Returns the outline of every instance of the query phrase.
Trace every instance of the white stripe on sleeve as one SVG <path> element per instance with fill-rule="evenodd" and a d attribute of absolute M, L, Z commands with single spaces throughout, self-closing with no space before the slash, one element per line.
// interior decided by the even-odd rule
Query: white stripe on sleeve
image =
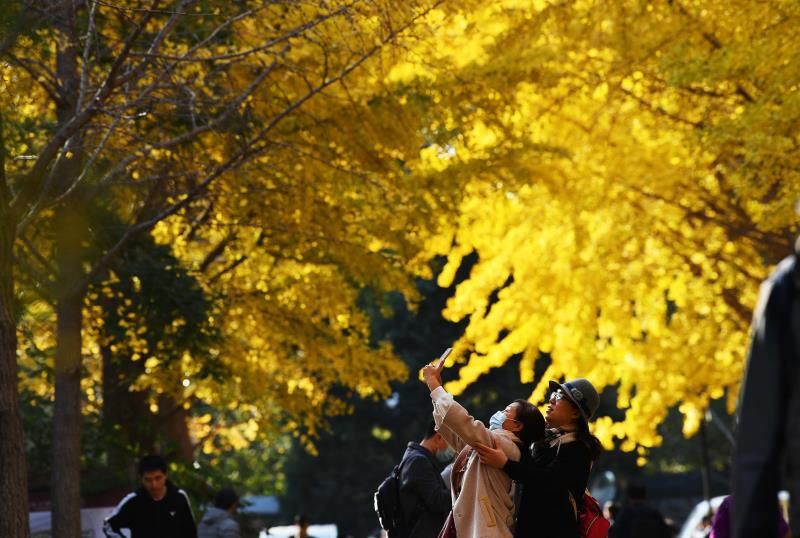
<path fill-rule="evenodd" d="M 115 508 L 112 513 L 107 516 L 104 520 L 103 530 L 105 534 L 108 538 L 126 538 L 125 535 L 119 533 L 112 528 L 109 519 L 117 515 L 121 510 L 124 505 L 131 500 L 136 497 L 137 493 L 133 492 L 124 497 L 120 502 Z"/>
<path fill-rule="evenodd" d="M 191 502 L 190 501 L 188 495 L 184 490 L 178 488 L 178 492 L 183 495 L 186 501 L 188 509 L 193 520 L 196 524 L 196 520 L 192 510 Z"/>

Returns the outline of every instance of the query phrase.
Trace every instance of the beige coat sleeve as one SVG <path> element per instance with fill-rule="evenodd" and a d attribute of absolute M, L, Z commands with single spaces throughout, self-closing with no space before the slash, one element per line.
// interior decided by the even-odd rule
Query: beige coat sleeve
<path fill-rule="evenodd" d="M 494 446 L 493 438 L 488 428 L 480 421 L 471 416 L 459 403 L 455 401 L 452 395 L 445 391 L 441 386 L 431 391 L 431 397 L 433 404 L 433 415 L 438 431 L 454 449 L 459 450 L 466 444 L 473 446 L 478 443 L 490 446 Z"/>
<path fill-rule="evenodd" d="M 442 436 L 451 448 L 452 447 L 458 454 L 463 449 L 466 444 L 463 439 L 450 428 L 449 428 L 447 424 L 441 423 L 443 424 L 437 424 L 437 430 Z"/>

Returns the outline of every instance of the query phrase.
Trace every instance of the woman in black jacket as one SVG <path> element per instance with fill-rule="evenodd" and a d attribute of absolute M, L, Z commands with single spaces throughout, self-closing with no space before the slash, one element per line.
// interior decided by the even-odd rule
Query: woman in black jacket
<path fill-rule="evenodd" d="M 502 469 L 523 488 L 514 536 L 518 538 L 579 538 L 580 534 L 576 514 L 581 508 L 582 497 L 587 485 L 590 469 L 602 450 L 599 440 L 589 432 L 588 422 L 595 413 L 599 403 L 598 393 L 589 381 L 581 378 L 562 383 L 550 382 L 551 394 L 545 417 L 548 429 L 545 439 L 534 444 L 532 452 L 524 451 L 519 462 L 510 461 L 503 452 L 486 446 L 476 446 L 477 450 L 483 463 Z"/>

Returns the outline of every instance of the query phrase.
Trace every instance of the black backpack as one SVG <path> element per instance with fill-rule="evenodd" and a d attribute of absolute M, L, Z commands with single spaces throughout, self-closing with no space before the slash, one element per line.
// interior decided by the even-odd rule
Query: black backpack
<path fill-rule="evenodd" d="M 407 458 L 404 458 L 380 484 L 374 494 L 374 508 L 377 515 L 381 528 L 387 532 L 390 537 L 394 538 L 402 535 L 401 526 L 402 528 L 403 513 L 402 506 L 400 501 L 401 469 Z"/>

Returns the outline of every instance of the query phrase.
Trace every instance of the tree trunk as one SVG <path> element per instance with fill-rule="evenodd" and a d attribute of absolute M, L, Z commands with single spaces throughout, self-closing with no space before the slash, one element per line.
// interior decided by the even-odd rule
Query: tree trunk
<path fill-rule="evenodd" d="M 77 538 L 81 537 L 80 520 L 80 456 L 81 420 L 82 308 L 85 290 L 80 287 L 84 275 L 82 266 L 84 245 L 83 241 L 87 234 L 80 191 L 76 190 L 56 207 L 55 222 L 55 239 L 57 272 L 56 345 L 54 373 L 55 389 L 53 436 L 53 469 L 51 487 L 53 538 Z M 56 55 L 56 71 L 60 84 L 60 98 L 56 105 L 56 113 L 59 127 L 66 125 L 76 114 L 80 83 L 78 56 L 79 46 L 76 16 L 78 4 L 75 0 L 53 0 L 50 5 L 53 10 L 53 24 L 58 33 L 59 39 Z M 81 133 L 76 133 L 65 144 L 65 153 L 54 169 L 53 195 L 58 196 L 66 192 L 79 175 L 83 158 Z"/>
<path fill-rule="evenodd" d="M 83 275 L 82 266 L 82 238 L 85 224 L 76 197 L 71 197 L 58 210 L 56 217 L 56 258 L 58 269 L 58 287 L 55 368 L 55 395 L 53 437 L 53 467 L 51 491 L 54 538 L 80 538 L 80 451 L 81 411 L 82 315 L 83 291 L 77 287 Z"/>
<path fill-rule="evenodd" d="M 164 447 L 169 449 L 171 458 L 184 463 L 191 463 L 194 459 L 194 450 L 188 427 L 188 413 L 183 407 L 170 396 L 162 394 L 159 398 L 159 407 L 162 411 L 159 420 L 164 439 L 170 446 Z"/>
<path fill-rule="evenodd" d="M 29 538 L 27 470 L 18 395 L 16 354 L 17 350 L 16 331 L 16 321 L 13 291 L 13 251 L 15 224 L 9 213 L 9 193 L 6 185 L 4 171 L 5 157 L 2 124 L 0 117 L 0 536 L 7 538 Z"/>

